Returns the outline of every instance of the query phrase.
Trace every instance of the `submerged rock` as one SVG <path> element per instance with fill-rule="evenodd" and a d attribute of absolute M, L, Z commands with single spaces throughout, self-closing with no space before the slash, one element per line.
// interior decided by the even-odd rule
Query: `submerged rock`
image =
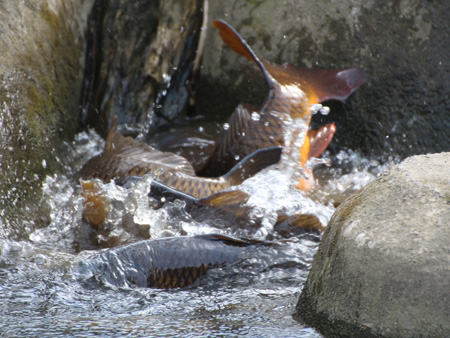
<path fill-rule="evenodd" d="M 361 150 L 364 154 L 382 158 L 396 155 L 402 158 L 416 154 L 446 151 L 450 149 L 450 121 L 448 117 L 450 86 L 450 59 L 443 56 L 450 53 L 447 33 L 450 28 L 450 1 L 423 2 L 419 0 L 401 1 L 386 3 L 374 1 L 281 1 L 268 0 L 255 2 L 239 0 L 231 2 L 210 2 L 209 18 L 226 20 L 244 37 L 252 48 L 260 57 L 278 63 L 289 62 L 299 66 L 333 69 L 349 67 L 360 67 L 367 72 L 368 85 L 364 86 L 344 104 L 330 101 L 331 113 L 327 116 L 315 115 L 313 124 L 336 122 L 337 131 L 331 144 L 332 151 L 337 151 L 345 147 Z M 237 55 L 223 44 L 216 31 L 210 27 L 206 44 L 197 99 L 197 111 L 214 119 L 226 120 L 240 102 L 246 102 L 257 105 L 262 103 L 266 89 L 265 81 L 249 61 Z"/>
<path fill-rule="evenodd" d="M 305 322 L 316 327 L 326 336 L 341 337 L 432 337 L 450 336 L 450 322 L 448 318 L 450 307 L 450 265 L 450 170 L 450 152 L 430 155 L 415 156 L 405 160 L 388 174 L 373 182 L 346 200 L 336 211 L 329 223 L 296 308 L 296 316 Z"/>
<path fill-rule="evenodd" d="M 45 206 L 40 206 L 41 183 L 47 174 L 54 172 L 58 165 L 57 158 L 62 140 L 70 140 L 76 131 L 80 116 L 79 97 L 82 80 L 85 43 L 84 37 L 88 14 L 92 6 L 93 0 L 70 1 L 56 0 L 22 1 L 8 0 L 1 2 L 0 9 L 0 185 L 0 238 L 24 237 L 37 226 L 46 224 L 48 211 Z"/>

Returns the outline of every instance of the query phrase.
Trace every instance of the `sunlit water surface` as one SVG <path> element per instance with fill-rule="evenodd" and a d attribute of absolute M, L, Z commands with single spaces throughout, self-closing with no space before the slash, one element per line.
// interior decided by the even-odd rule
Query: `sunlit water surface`
<path fill-rule="evenodd" d="M 177 202 L 156 210 L 150 209 L 147 194 L 151 176 L 128 191 L 112 183 L 102 185 L 113 208 L 103 230 L 97 233 L 81 220 L 82 202 L 79 188 L 72 178 L 74 174 L 88 158 L 100 152 L 103 146 L 101 138 L 92 131 L 79 134 L 73 145 L 67 145 L 66 170 L 45 181 L 43 202 L 51 209 L 51 223 L 46 227 L 33 231 L 28 241 L 19 242 L 0 240 L 0 332 L 2 337 L 53 337 L 57 336 L 158 337 L 176 336 L 193 337 L 236 336 L 259 337 L 321 337 L 314 329 L 303 326 L 291 318 L 299 295 L 305 281 L 320 240 L 319 235 L 305 233 L 286 239 L 277 234 L 273 228 L 277 211 L 314 213 L 325 226 L 336 206 L 346 197 L 372 180 L 389 166 L 365 159 L 352 151 L 343 151 L 332 158 L 333 166 L 329 167 L 323 165 L 316 170 L 318 183 L 309 197 L 293 189 L 288 179 L 275 169 L 269 168 L 238 187 L 251 195 L 249 203 L 254 206 L 255 217 L 262 219 L 261 225 L 239 228 L 222 220 L 207 222 L 197 222 L 184 212 L 183 204 Z M 184 289 L 162 290 L 139 288 L 118 289 L 114 287 L 88 288 L 79 281 L 75 272 L 76 264 L 92 251 L 104 246 L 120 245 L 148 238 L 199 234 L 216 233 L 273 240 L 280 245 L 259 250 L 257 255 L 237 264 L 220 269 L 212 270 L 195 285 Z"/>

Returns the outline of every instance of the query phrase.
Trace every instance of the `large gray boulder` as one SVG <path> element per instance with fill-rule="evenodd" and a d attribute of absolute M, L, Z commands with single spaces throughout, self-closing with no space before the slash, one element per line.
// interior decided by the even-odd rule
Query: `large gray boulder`
<path fill-rule="evenodd" d="M 362 67 L 368 74 L 368 83 L 356 92 L 346 104 L 330 103 L 331 113 L 328 117 L 314 116 L 313 125 L 336 121 L 337 129 L 331 148 L 335 152 L 345 147 L 359 149 L 365 154 L 379 158 L 384 158 L 394 155 L 404 158 L 411 155 L 450 150 L 450 120 L 447 115 L 450 102 L 450 65 L 448 35 L 450 28 L 450 2 L 445 0 L 429 2 L 414 0 L 386 2 L 380 1 L 280 1 L 276 0 L 250 1 L 239 0 L 226 2 L 210 1 L 209 19 L 222 19 L 228 22 L 243 36 L 258 55 L 267 60 L 279 63 L 290 62 L 297 65 L 318 68 Z M 197 95 L 198 112 L 218 121 L 230 115 L 240 101 L 260 105 L 267 90 L 264 80 L 251 62 L 235 53 L 225 46 L 214 28 L 209 28 L 204 55 L 201 82 Z"/>
<path fill-rule="evenodd" d="M 336 211 L 328 225 L 296 308 L 296 317 L 317 328 L 328 337 L 369 337 L 373 336 L 392 337 L 450 337 L 450 157 L 450 153 L 410 157 L 392 169 L 390 173 L 373 182 L 346 200 Z"/>
<path fill-rule="evenodd" d="M 80 116 L 79 102 L 83 75 L 85 47 L 85 33 L 88 15 L 91 9 L 93 0 L 48 0 L 26 1 L 7 0 L 0 2 L 0 237 L 24 237 L 37 226 L 46 225 L 48 210 L 43 210 L 39 204 L 42 180 L 46 175 L 55 171 L 59 165 L 57 159 L 62 141 L 71 139 L 77 129 Z"/>

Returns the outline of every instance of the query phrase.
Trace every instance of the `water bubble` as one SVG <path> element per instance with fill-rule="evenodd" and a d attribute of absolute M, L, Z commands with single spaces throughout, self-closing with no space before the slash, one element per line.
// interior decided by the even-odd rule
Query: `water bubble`
<path fill-rule="evenodd" d="M 330 110 L 330 108 L 326 106 L 323 106 L 320 110 L 320 114 L 322 115 L 326 115 L 325 116 L 329 114 Z"/>
<path fill-rule="evenodd" d="M 22 251 L 23 249 L 23 248 L 20 243 L 14 242 L 13 241 L 10 245 L 10 249 L 9 247 L 10 252 L 14 253 L 18 253 Z"/>
<path fill-rule="evenodd" d="M 240 158 L 240 156 L 239 155 L 235 155 L 234 157 L 237 162 Z"/>
<path fill-rule="evenodd" d="M 252 120 L 257 121 L 261 120 L 260 119 L 260 114 L 257 112 L 252 112 L 252 116 L 251 114 Z"/>
<path fill-rule="evenodd" d="M 311 113 L 314 115 L 318 113 L 322 107 L 322 105 L 320 104 L 312 104 L 310 110 L 311 108 Z"/>
<path fill-rule="evenodd" d="M 40 265 L 41 265 L 45 264 L 47 260 L 45 256 L 41 254 L 38 254 L 32 258 L 32 261 L 37 264 Z"/>
<path fill-rule="evenodd" d="M 230 126 L 228 123 L 224 123 L 223 125 L 223 129 L 226 130 L 228 130 Z"/>

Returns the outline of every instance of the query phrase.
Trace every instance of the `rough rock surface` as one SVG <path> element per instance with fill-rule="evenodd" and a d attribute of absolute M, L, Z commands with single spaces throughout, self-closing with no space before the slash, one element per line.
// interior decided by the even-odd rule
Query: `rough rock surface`
<path fill-rule="evenodd" d="M 41 195 L 41 183 L 46 174 L 53 172 L 58 165 L 57 158 L 59 146 L 63 140 L 69 140 L 76 131 L 80 115 L 79 104 L 84 62 L 85 32 L 88 14 L 92 6 L 93 0 L 80 0 L 74 1 L 54 0 L 22 1 L 9 0 L 0 2 L 0 194 L 0 237 L 23 237 L 36 226 L 46 222 L 45 211 L 41 210 L 38 202 Z"/>
<path fill-rule="evenodd" d="M 152 123 L 157 124 L 175 120 L 186 108 L 189 98 L 186 85 L 191 76 L 191 65 L 196 56 L 202 18 L 202 0 L 174 0 L 155 1 L 141 0 L 134 1 L 122 0 L 96 0 L 89 21 L 88 49 L 82 105 L 85 112 L 83 120 L 105 136 L 113 116 L 118 115 L 119 130 L 128 126 L 128 132 L 141 132 L 133 128 Z"/>
<path fill-rule="evenodd" d="M 316 327 L 328 337 L 369 337 L 373 336 L 394 337 L 450 337 L 450 243 L 450 152 L 410 157 L 392 169 L 390 173 L 373 182 L 346 200 L 336 211 L 329 223 L 315 258 L 307 281 L 298 302 L 296 316 L 305 322 Z"/>
<path fill-rule="evenodd" d="M 450 151 L 450 120 L 447 115 L 450 102 L 450 65 L 448 35 L 450 28 L 450 2 L 443 0 L 434 1 L 406 0 L 388 2 L 372 1 L 285 1 L 271 0 L 249 1 L 238 0 L 226 2 L 210 1 L 209 19 L 225 19 L 241 34 L 260 57 L 279 63 L 290 62 L 297 65 L 318 68 L 362 67 L 368 74 L 368 84 L 359 89 L 346 103 L 328 102 L 332 112 L 327 117 L 315 116 L 313 123 L 327 123 L 331 120 L 336 121 L 337 131 L 330 150 L 337 151 L 345 147 L 360 150 L 367 155 L 382 158 L 396 155 L 402 158 L 416 154 Z M 261 103 L 267 89 L 259 71 L 250 61 L 237 55 L 224 45 L 215 29 L 210 27 L 203 60 L 202 79 L 197 98 L 199 112 L 216 120 L 230 115 L 239 102 Z"/>

